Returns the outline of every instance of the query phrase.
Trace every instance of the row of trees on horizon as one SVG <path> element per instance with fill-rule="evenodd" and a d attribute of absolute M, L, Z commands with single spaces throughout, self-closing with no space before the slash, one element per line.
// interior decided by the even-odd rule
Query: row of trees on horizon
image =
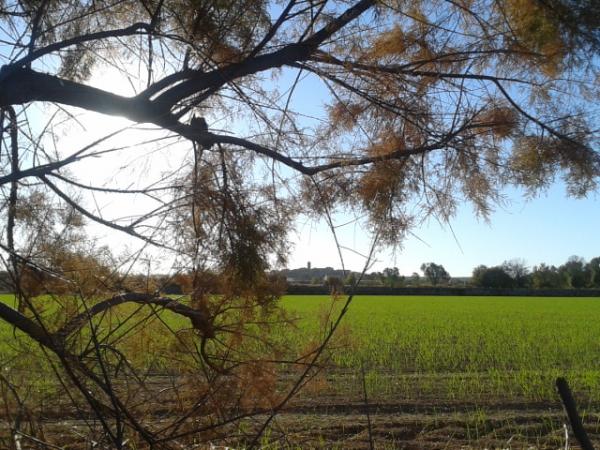
<path fill-rule="evenodd" d="M 518 260 L 507 261 L 498 266 L 488 267 L 481 265 L 474 268 L 471 280 L 472 284 L 476 286 L 495 288 L 531 288 L 535 289 L 554 288 L 600 288 L 600 257 L 592 258 L 588 263 L 584 258 L 577 256 L 571 256 L 565 263 L 559 266 L 549 265 L 542 263 L 529 269 L 524 261 Z"/>
<path fill-rule="evenodd" d="M 564 264 L 557 266 L 541 263 L 530 268 L 523 259 L 513 259 L 496 266 L 479 265 L 473 269 L 472 277 L 452 277 L 442 265 L 431 262 L 422 264 L 420 268 L 422 273 L 413 272 L 410 276 L 401 275 L 398 267 L 389 267 L 380 272 L 377 271 L 365 274 L 360 279 L 360 285 L 377 285 L 391 287 L 448 286 L 468 286 L 490 288 L 527 288 L 531 289 L 600 288 L 600 256 L 587 261 L 579 256 L 571 256 Z M 361 274 L 354 272 L 347 272 L 329 267 L 321 268 L 307 267 L 276 272 L 285 276 L 291 284 L 334 285 L 338 284 L 353 285 Z"/>
<path fill-rule="evenodd" d="M 391 267 L 365 274 L 361 277 L 359 273 L 330 267 L 318 268 L 305 267 L 270 272 L 266 277 L 276 281 L 281 292 L 285 291 L 284 284 L 324 285 L 334 288 L 353 285 L 360 279 L 360 286 L 410 287 L 451 286 L 509 289 L 517 288 L 538 289 L 571 289 L 600 288 L 600 256 L 587 261 L 580 256 L 572 256 L 564 264 L 557 266 L 542 263 L 530 268 L 523 259 L 513 259 L 491 267 L 480 265 L 474 268 L 471 277 L 452 277 L 443 265 L 430 262 L 421 264 L 421 274 L 414 272 L 409 276 L 401 275 L 398 267 Z M 68 293 L 74 282 L 82 289 L 99 293 L 100 285 L 109 282 L 123 292 L 141 291 L 146 292 L 160 292 L 168 294 L 186 294 L 192 291 L 193 275 L 183 272 L 173 276 L 158 274 L 129 274 L 118 277 L 106 259 L 84 257 L 76 252 L 70 255 L 63 255 L 65 270 L 62 277 L 48 276 L 42 272 L 31 270 L 24 271 L 25 275 L 21 281 L 21 288 L 32 295 Z M 5 291 L 13 291 L 10 278 L 6 272 L 0 272 L 0 287 Z M 206 271 L 203 281 L 216 286 L 219 278 L 216 273 Z"/>

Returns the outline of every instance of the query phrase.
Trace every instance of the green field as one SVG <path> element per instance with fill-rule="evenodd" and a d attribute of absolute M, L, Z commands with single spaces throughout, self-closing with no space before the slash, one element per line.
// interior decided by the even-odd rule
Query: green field
<path fill-rule="evenodd" d="M 357 371 L 362 365 L 366 368 L 368 385 L 373 394 L 406 396 L 431 395 L 453 398 L 487 396 L 495 394 L 501 397 L 524 396 L 532 400 L 554 398 L 554 378 L 565 375 L 576 390 L 586 392 L 592 401 L 600 398 L 600 298 L 478 297 L 422 297 L 362 296 L 355 298 L 341 328 L 339 345 L 329 353 L 334 366 Z M 289 334 L 288 339 L 295 339 L 299 346 L 323 325 L 317 318 L 322 317 L 331 300 L 324 296 L 288 296 L 282 300 L 285 308 L 303 318 L 295 331 Z"/>
<path fill-rule="evenodd" d="M 355 439 L 357 429 L 363 449 L 367 447 L 363 397 L 366 389 L 373 411 L 373 434 L 380 448 L 427 448 L 439 448 L 442 442 L 446 448 L 507 448 L 510 441 L 516 448 L 556 448 L 564 446 L 564 416 L 553 385 L 557 375 L 566 377 L 574 391 L 590 432 L 600 441 L 600 298 L 428 297 L 361 296 L 356 298 L 319 363 L 321 370 L 292 402 L 291 409 L 278 418 L 292 441 L 312 442 L 313 448 L 345 448 L 346 439 Z M 174 383 L 179 383 L 194 355 L 177 351 L 171 330 L 185 340 L 188 321 L 165 311 L 154 313 L 147 306 L 125 305 L 111 313 L 112 326 L 137 310 L 136 323 L 142 323 L 132 333 L 115 334 L 119 346 L 133 366 L 154 375 L 170 374 Z M 0 364 L 4 373 L 23 394 L 29 404 L 41 411 L 63 398 L 48 358 L 44 357 L 41 348 L 5 323 L 0 323 Z M 329 329 L 345 301 L 324 296 L 285 296 L 280 302 L 292 322 L 285 322 L 271 330 L 282 360 L 293 360 L 315 348 Z M 302 367 L 282 363 L 277 384 L 285 392 L 301 371 Z M 61 319 L 54 299 L 40 298 L 44 315 L 60 327 Z M 304 409 L 302 414 L 295 414 L 294 405 Z M 11 298 L 5 295 L 1 300 L 11 304 Z M 329 407 L 337 408 L 334 416 Z"/>
<path fill-rule="evenodd" d="M 360 296 L 355 298 L 326 355 L 325 366 L 330 373 L 358 374 L 364 366 L 369 393 L 376 396 L 455 398 L 476 399 L 480 396 L 524 397 L 530 400 L 555 399 L 553 380 L 558 376 L 565 376 L 577 391 L 585 392 L 590 400 L 600 400 L 600 298 L 478 297 L 426 297 Z M 278 330 L 278 340 L 290 349 L 289 357 L 295 357 L 320 339 L 346 299 L 333 302 L 329 296 L 286 296 L 280 302 L 290 316 L 296 319 L 295 326 L 285 326 Z M 4 364 L 23 369 L 42 369 L 44 362 L 28 359 L 12 360 L 26 349 L 31 357 L 40 353 L 36 345 L 18 338 L 22 335 L 3 322 L 0 326 L 0 358 Z M 136 346 L 133 357 L 136 363 L 160 366 L 159 349 L 169 338 L 156 333 L 157 328 L 143 327 L 139 333 L 149 330 L 144 340 L 137 333 L 131 337 Z M 172 315 L 163 318 L 173 328 L 185 328 L 188 324 Z M 340 388 L 355 389 L 354 384 L 345 382 Z M 10 296 L 3 296 L 3 302 L 12 303 Z"/>

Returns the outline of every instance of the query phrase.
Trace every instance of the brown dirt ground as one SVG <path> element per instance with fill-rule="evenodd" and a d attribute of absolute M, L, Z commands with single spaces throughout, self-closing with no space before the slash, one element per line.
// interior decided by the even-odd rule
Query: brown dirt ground
<path fill-rule="evenodd" d="M 327 383 L 319 387 L 310 386 L 290 402 L 274 421 L 265 441 L 282 444 L 280 448 L 311 449 L 369 449 L 371 439 L 376 449 L 565 449 L 565 427 L 567 417 L 558 401 L 536 401 L 515 398 L 505 399 L 492 396 L 471 401 L 451 400 L 431 394 L 425 397 L 402 398 L 396 395 L 373 397 L 366 403 L 354 387 L 347 391 L 331 388 L 332 384 Z M 38 425 L 44 428 L 47 437 L 53 436 L 52 442 L 78 447 L 76 429 L 84 421 L 73 413 L 66 417 L 49 411 Z M 585 410 L 581 410 L 586 428 L 596 448 L 600 448 L 600 404 L 583 403 Z M 4 415 L 0 413 L 0 449 L 8 448 L 9 425 Z M 266 419 L 266 415 L 259 415 L 244 423 L 247 433 Z M 165 404 L 162 410 L 152 412 L 164 419 L 169 407 Z M 568 448 L 579 448 L 569 432 Z M 344 386 L 344 376 L 337 378 L 335 385 Z M 22 449 L 37 448 L 24 440 Z M 348 381 L 347 386 L 351 386 L 354 382 Z M 583 394 L 576 394 L 582 400 Z"/>

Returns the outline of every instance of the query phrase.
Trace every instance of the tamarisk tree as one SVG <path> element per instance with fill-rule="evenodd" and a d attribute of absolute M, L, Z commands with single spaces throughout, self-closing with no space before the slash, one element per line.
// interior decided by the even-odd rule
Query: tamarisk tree
<path fill-rule="evenodd" d="M 163 448 L 227 436 L 226 427 L 256 411 L 276 411 L 301 387 L 301 381 L 282 397 L 260 389 L 273 379 L 274 365 L 287 363 L 270 340 L 266 317 L 273 317 L 281 283 L 264 275 L 272 263 L 286 260 L 287 236 L 296 214 L 329 217 L 341 210 L 354 212 L 383 244 L 397 244 L 425 216 L 433 214 L 446 222 L 464 200 L 472 203 L 479 214 L 488 215 L 506 185 L 517 185 L 534 194 L 561 177 L 570 195 L 583 196 L 596 188 L 600 171 L 597 112 L 600 12 L 595 0 L 302 0 L 278 1 L 256 0 L 0 0 L 0 180 L 3 228 L 0 247 L 19 299 L 19 307 L 0 302 L 0 318 L 15 329 L 17 339 L 35 347 L 26 357 L 47 359 L 76 411 L 89 411 L 99 420 L 90 426 L 89 438 L 120 449 L 129 438 L 142 447 Z M 120 280 L 129 263 L 107 270 L 83 291 L 58 262 L 56 242 L 78 233 L 84 223 L 126 235 L 178 262 L 176 275 L 185 278 L 191 302 L 162 297 L 156 291 L 122 292 Z M 159 384 L 157 395 L 143 377 L 162 367 L 183 368 L 173 390 Z M 23 287 L 61 278 L 61 293 Z M 11 379 L 3 379 L 21 410 L 28 407 Z M 120 117 L 122 128 L 99 135 L 110 117 Z M 34 196 L 44 195 L 43 209 L 27 209 Z M 111 202 L 136 211 L 102 208 Z M 187 324 L 180 329 L 168 320 L 179 317 Z M 53 222 L 43 220 L 44 211 L 55 211 Z M 33 292 L 55 294 L 51 299 L 33 296 Z"/>

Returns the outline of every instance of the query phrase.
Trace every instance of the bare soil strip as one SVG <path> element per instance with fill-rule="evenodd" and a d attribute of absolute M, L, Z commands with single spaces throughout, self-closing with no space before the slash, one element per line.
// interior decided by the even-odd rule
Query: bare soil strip
<path fill-rule="evenodd" d="M 407 449 L 522 448 L 538 448 L 551 449 L 564 448 L 565 442 L 564 424 L 567 420 L 560 405 L 543 402 L 511 402 L 482 404 L 427 402 L 390 401 L 371 403 L 368 408 L 372 426 L 373 438 L 377 448 Z M 367 420 L 367 408 L 364 404 L 332 402 L 322 398 L 316 398 L 311 401 L 299 403 L 285 410 L 277 419 L 278 427 L 285 432 L 291 442 L 300 443 L 303 448 L 349 448 L 364 449 L 369 448 L 369 440 Z M 600 414 L 587 412 L 586 423 L 591 439 L 600 443 Z"/>
<path fill-rule="evenodd" d="M 277 417 L 264 442 L 281 443 L 281 448 L 320 449 L 369 449 L 368 414 L 372 425 L 372 438 L 377 449 L 565 449 L 565 426 L 567 419 L 559 401 L 532 401 L 527 399 L 491 397 L 475 401 L 449 400 L 442 394 L 419 399 L 408 399 L 395 396 L 374 396 L 367 406 L 361 398 L 360 393 L 334 389 L 332 384 L 319 389 L 310 386 L 293 400 Z M 78 431 L 87 433 L 89 422 L 67 407 L 57 409 L 57 403 L 54 408 L 45 410 L 37 425 L 50 441 L 69 448 L 81 448 L 85 443 Z M 595 445 L 600 449 L 600 404 L 581 402 L 586 407 L 581 411 L 586 429 Z M 175 417 L 170 405 L 158 406 L 147 412 L 157 423 L 166 423 Z M 3 414 L 0 418 L 0 448 L 10 443 L 10 426 Z M 247 435 L 267 417 L 263 414 L 243 423 Z M 336 386 L 352 384 L 342 376 L 337 379 Z M 569 435 L 569 448 L 578 448 L 573 436 Z M 230 428 L 229 438 L 237 434 L 237 429 Z M 162 385 L 164 379 L 152 380 Z"/>

